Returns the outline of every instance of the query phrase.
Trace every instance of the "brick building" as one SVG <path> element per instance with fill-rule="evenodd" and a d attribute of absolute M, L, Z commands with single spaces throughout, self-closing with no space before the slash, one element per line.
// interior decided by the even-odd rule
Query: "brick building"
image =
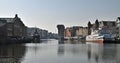
<path fill-rule="evenodd" d="M 71 37 L 71 28 L 69 27 L 68 26 L 65 30 L 65 36 L 67 37 Z"/>
<path fill-rule="evenodd" d="M 26 30 L 27 28 L 22 21 L 17 15 L 17 13 L 14 18 L 0 18 L 0 32 L 4 32 L 1 34 L 0 35 L 1 36 L 3 36 L 4 34 L 5 38 L 11 38 L 16 37 L 17 39 L 17 37 L 21 38 L 26 36 Z"/>
<path fill-rule="evenodd" d="M 67 27 L 65 30 L 65 36 L 68 37 L 73 37 L 78 36 L 76 37 L 83 36 L 87 36 L 88 34 L 88 28 L 86 27 L 78 26 L 75 26 L 71 27 Z"/>

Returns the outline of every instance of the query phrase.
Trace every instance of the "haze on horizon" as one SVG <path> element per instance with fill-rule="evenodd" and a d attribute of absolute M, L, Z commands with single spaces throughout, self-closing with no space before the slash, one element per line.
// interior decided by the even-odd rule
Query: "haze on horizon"
<path fill-rule="evenodd" d="M 63 24 L 67 27 L 74 26 L 87 26 L 88 21 L 94 22 L 96 19 L 101 20 L 116 20 L 117 17 L 120 16 L 120 4 L 119 6 L 120 0 L 0 0 L 0 9 L 1 7 L 0 13 L 0 17 L 14 17 L 15 14 L 19 14 L 18 15 L 22 20 L 25 24 L 26 26 L 31 27 L 35 27 L 35 26 L 42 29 L 46 29 L 51 32 L 57 32 L 57 27 L 56 29 L 57 24 Z"/>

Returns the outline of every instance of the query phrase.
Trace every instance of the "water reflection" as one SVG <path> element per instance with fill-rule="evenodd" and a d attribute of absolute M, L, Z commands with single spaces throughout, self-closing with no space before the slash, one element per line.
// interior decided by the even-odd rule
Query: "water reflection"
<path fill-rule="evenodd" d="M 91 45 L 88 45 L 88 53 L 87 51 L 88 56 L 88 60 L 92 59 L 91 58 Z"/>
<path fill-rule="evenodd" d="M 59 45 L 58 47 L 58 51 L 57 51 L 59 56 L 64 56 L 65 49 L 63 45 Z"/>
<path fill-rule="evenodd" d="M 24 56 L 26 49 L 27 48 L 23 45 L 3 45 L 5 46 L 0 46 L 0 63 L 21 63 L 22 60 Z"/>
<path fill-rule="evenodd" d="M 42 40 L 42 42 L 40 43 L 29 43 L 24 45 L 26 46 L 22 45 L 12 45 L 4 46 L 0 46 L 0 63 L 21 63 L 19 62 L 24 63 L 120 63 L 120 44 L 83 44 L 79 42 L 77 42 L 73 44 L 72 44 L 69 42 L 64 41 L 60 42 L 56 40 Z M 70 41 L 73 42 L 75 41 Z"/>
<path fill-rule="evenodd" d="M 66 42 L 63 40 L 58 40 L 58 44 L 64 44 Z"/>
<path fill-rule="evenodd" d="M 120 49 L 118 48 L 120 48 L 119 44 L 107 44 L 101 45 L 97 44 L 99 45 L 88 45 L 88 54 L 87 52 L 88 56 L 88 59 L 89 61 L 93 59 L 94 59 L 96 63 L 100 63 L 98 62 L 102 63 L 100 62 L 105 63 L 120 63 Z"/>
<path fill-rule="evenodd" d="M 58 56 L 62 55 L 64 58 L 64 56 L 68 56 L 68 57 L 72 55 L 74 59 L 75 58 L 79 58 L 79 60 L 84 61 L 80 59 L 84 59 L 82 58 L 80 57 L 84 57 L 85 62 L 86 61 L 85 63 L 120 63 L 120 44 L 61 44 L 61 42 L 58 46 L 58 50 L 57 53 L 58 51 Z"/>
<path fill-rule="evenodd" d="M 103 51 L 102 58 L 104 62 L 111 61 L 112 62 L 116 63 L 120 63 L 119 60 L 116 59 L 119 58 L 120 60 L 120 57 L 118 57 L 116 56 L 120 54 L 118 45 L 114 44 L 106 44 L 104 45 L 103 46 Z M 106 60 L 107 60 L 108 61 L 106 61 Z"/>
<path fill-rule="evenodd" d="M 59 40 L 58 43 L 61 44 L 84 44 L 87 43 L 83 40 L 64 40 L 66 41 L 62 40 Z"/>

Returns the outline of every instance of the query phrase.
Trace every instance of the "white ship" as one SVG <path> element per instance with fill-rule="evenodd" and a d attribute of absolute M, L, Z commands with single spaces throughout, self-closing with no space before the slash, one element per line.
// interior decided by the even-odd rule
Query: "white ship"
<path fill-rule="evenodd" d="M 112 36 L 112 32 L 111 34 L 109 30 L 96 30 L 92 32 L 91 35 L 86 36 L 86 41 L 89 42 L 97 42 L 110 41 L 114 41 L 115 39 L 113 35 Z"/>

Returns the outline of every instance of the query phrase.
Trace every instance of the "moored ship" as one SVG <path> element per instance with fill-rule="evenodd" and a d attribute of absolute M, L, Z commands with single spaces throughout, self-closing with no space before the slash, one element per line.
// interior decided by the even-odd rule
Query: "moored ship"
<path fill-rule="evenodd" d="M 91 35 L 86 36 L 86 41 L 89 42 L 97 42 L 102 43 L 106 41 L 115 41 L 115 38 L 113 34 L 109 32 L 111 31 L 108 30 L 96 30 L 92 32 Z"/>

